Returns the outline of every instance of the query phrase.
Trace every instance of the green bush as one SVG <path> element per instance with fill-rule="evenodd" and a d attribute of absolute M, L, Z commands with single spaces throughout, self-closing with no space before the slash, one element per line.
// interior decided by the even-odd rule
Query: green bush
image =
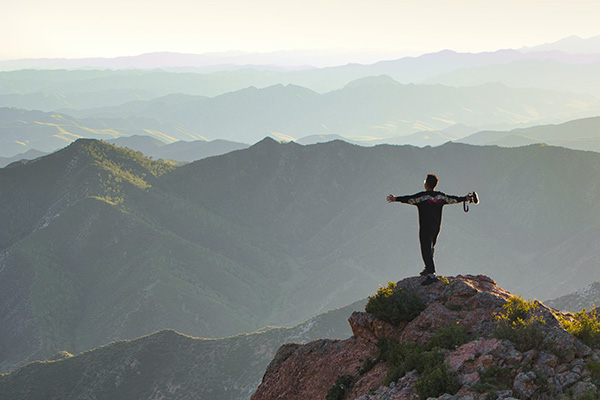
<path fill-rule="evenodd" d="M 487 394 L 484 400 L 496 400 L 498 399 L 498 395 L 497 392 L 493 391 L 488 393 Z"/>
<path fill-rule="evenodd" d="M 474 385 L 474 389 L 481 393 L 486 392 L 511 389 L 513 385 L 514 375 L 514 370 L 507 368 L 492 366 L 485 371 L 480 373 L 480 380 Z"/>
<path fill-rule="evenodd" d="M 390 323 L 396 325 L 403 321 L 410 321 L 417 317 L 426 307 L 420 297 L 413 292 L 409 290 L 397 288 L 395 282 L 389 282 L 387 287 L 380 287 L 374 295 L 369 297 L 365 310 L 378 318 Z"/>
<path fill-rule="evenodd" d="M 388 373 L 383 383 L 387 385 L 398 380 L 408 372 L 415 370 L 422 374 L 431 371 L 444 362 L 443 354 L 439 350 L 440 348 L 453 349 L 463 344 L 468 342 L 470 338 L 465 329 L 458 324 L 449 324 L 438 329 L 430 341 L 426 344 L 420 344 L 411 342 L 407 343 L 403 343 L 387 340 L 379 340 L 378 347 L 377 361 L 388 363 Z"/>
<path fill-rule="evenodd" d="M 515 323 L 521 320 L 526 320 L 530 314 L 537 306 L 535 302 L 527 301 L 518 296 L 512 296 L 503 307 L 503 314 L 505 318 L 511 322 Z"/>
<path fill-rule="evenodd" d="M 335 382 L 328 391 L 326 395 L 326 400 L 343 400 L 347 388 L 351 386 L 353 378 L 352 375 L 342 375 L 337 378 Z"/>
<path fill-rule="evenodd" d="M 600 380 L 600 362 L 592 360 L 588 360 L 590 361 L 587 361 L 586 366 L 587 370 L 590 372 L 592 380 Z"/>
<path fill-rule="evenodd" d="M 429 343 L 425 345 L 414 343 L 402 343 L 386 340 L 382 340 L 378 342 L 378 356 L 379 360 L 388 363 L 388 372 L 383 384 L 388 385 L 392 382 L 396 381 L 412 370 L 417 370 L 421 375 L 416 384 L 416 388 L 420 398 L 435 397 L 445 393 L 454 394 L 460 387 L 455 373 L 447 368 L 442 352 L 437 347 L 432 349 Z"/>
<path fill-rule="evenodd" d="M 407 373 L 415 369 L 420 372 L 440 362 L 434 359 L 437 355 L 437 351 L 435 354 L 426 350 L 425 346 L 417 343 L 403 343 L 387 340 L 380 340 L 378 343 L 378 359 L 383 362 L 386 362 L 388 366 L 388 372 L 383 385 L 388 385 L 392 382 L 396 381 Z M 443 361 L 443 355 L 440 360 Z"/>
<path fill-rule="evenodd" d="M 360 367 L 356 368 L 359 375 L 363 375 L 369 372 L 378 362 L 378 361 L 379 360 L 368 357 L 363 363 Z"/>
<path fill-rule="evenodd" d="M 569 397 L 569 399 L 578 400 L 598 400 L 600 399 L 600 395 L 597 390 L 589 389 L 587 390 L 586 390 L 582 393 L 578 395 L 573 395 Z"/>
<path fill-rule="evenodd" d="M 512 342 L 519 351 L 524 352 L 533 349 L 540 349 L 543 341 L 543 334 L 541 327 L 545 322 L 542 317 L 533 315 L 537 305 L 533 302 L 526 301 L 519 297 L 511 297 L 503 307 L 502 311 L 496 314 L 496 327 L 494 336 L 500 339 L 506 339 Z"/>
<path fill-rule="evenodd" d="M 432 339 L 427 344 L 428 348 L 432 349 L 436 347 L 448 349 L 454 349 L 470 341 L 471 339 L 463 326 L 458 323 L 453 324 L 449 324 L 438 329 Z"/>
<path fill-rule="evenodd" d="M 593 311 L 589 313 L 584 309 L 573 316 L 573 321 L 571 321 L 561 318 L 561 322 L 565 330 L 582 341 L 584 343 L 589 346 L 600 346 L 600 324 L 597 313 Z"/>
<path fill-rule="evenodd" d="M 461 388 L 456 373 L 448 368 L 445 363 L 442 362 L 434 367 L 425 371 L 415 385 L 415 388 L 420 399 L 426 399 L 430 397 L 438 397 L 446 393 L 450 394 L 454 394 Z"/>

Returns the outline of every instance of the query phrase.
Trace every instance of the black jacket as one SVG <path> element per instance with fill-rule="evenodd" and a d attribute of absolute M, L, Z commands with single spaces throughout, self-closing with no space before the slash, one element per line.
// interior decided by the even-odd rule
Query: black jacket
<path fill-rule="evenodd" d="M 419 219 L 420 233 L 428 235 L 438 235 L 441 227 L 442 217 L 442 209 L 445 204 L 454 204 L 467 201 L 466 195 L 461 197 L 446 194 L 441 192 L 433 191 L 424 191 L 413 195 L 405 196 L 399 196 L 394 199 L 399 202 L 416 205 L 419 211 Z"/>

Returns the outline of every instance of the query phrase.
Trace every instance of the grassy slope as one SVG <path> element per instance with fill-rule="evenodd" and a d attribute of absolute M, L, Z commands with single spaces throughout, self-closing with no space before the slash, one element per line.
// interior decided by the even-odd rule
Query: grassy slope
<path fill-rule="evenodd" d="M 173 197 L 159 187 L 157 176 L 173 168 L 169 164 L 154 162 L 135 153 L 97 142 L 82 141 L 58 154 L 33 164 L 1 171 L 7 193 L 3 216 L 9 228 L 4 231 L 4 278 L 0 283 L 4 309 L 0 350 L 6 367 L 17 361 L 44 358 L 61 349 L 75 352 L 95 347 L 112 340 L 137 337 L 162 328 L 172 328 L 209 337 L 220 337 L 259 328 L 268 317 L 270 303 L 280 295 L 274 282 L 287 273 L 281 260 L 257 247 L 251 233 L 232 222 Z M 173 233 L 161 220 L 167 220 L 189 232 L 200 232 L 200 236 L 191 238 Z M 253 262 L 254 270 L 240 264 L 246 255 Z M 220 241 L 225 239 L 234 250 L 228 255 Z M 27 213 L 19 213 L 24 203 L 28 204 Z"/>

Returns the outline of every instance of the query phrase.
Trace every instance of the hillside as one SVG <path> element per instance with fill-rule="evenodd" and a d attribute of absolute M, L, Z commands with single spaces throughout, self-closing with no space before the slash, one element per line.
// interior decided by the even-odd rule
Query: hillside
<path fill-rule="evenodd" d="M 44 359 L 63 348 L 73 353 L 89 349 L 117 339 L 131 339 L 161 329 L 171 328 L 208 337 L 221 337 L 255 330 L 267 324 L 270 310 L 267 306 L 272 298 L 259 295 L 268 292 L 270 279 L 259 278 L 256 272 L 238 265 L 231 255 L 220 254 L 199 242 L 190 242 L 173 234 L 155 222 L 161 206 L 150 190 L 156 190 L 167 196 L 169 192 L 159 181 L 159 176 L 174 167 L 169 164 L 150 160 L 137 153 L 100 142 L 82 140 L 61 151 L 33 162 L 0 170 L 0 185 L 4 207 L 0 212 L 3 229 L 0 235 L 0 245 L 2 256 L 0 347 L 3 355 L 3 369 L 26 360 Z M 230 229 L 244 233 L 245 229 L 199 208 L 192 208 L 197 216 L 208 220 L 202 226 L 211 233 L 209 240 L 217 240 Z M 228 239 L 232 253 L 255 251 L 256 241 L 241 237 Z M 261 257 L 263 272 L 283 264 L 273 250 L 271 255 Z M 154 204 L 160 208 L 147 214 L 144 208 Z M 180 202 L 170 200 L 174 207 L 181 206 Z M 253 266 L 250 258 L 245 266 Z"/>
<path fill-rule="evenodd" d="M 600 303 L 600 281 L 597 281 L 576 291 L 557 298 L 545 301 L 545 304 L 560 310 L 575 312 L 578 312 L 584 309 L 590 310 L 596 308 Z"/>
<path fill-rule="evenodd" d="M 138 153 L 93 140 L 79 140 L 63 150 L 31 162 L 0 169 L 0 194 L 3 204 L 0 215 L 0 344 L 5 370 L 28 360 L 44 359 L 63 349 L 73 354 L 116 340 L 136 338 L 166 328 L 197 337 L 220 337 L 254 331 L 266 325 L 291 326 L 315 314 L 353 302 L 372 293 L 372 288 L 395 277 L 412 276 L 422 269 L 417 237 L 417 212 L 412 207 L 384 202 L 387 193 L 406 194 L 421 191 L 424 174 L 437 171 L 441 180 L 439 190 L 461 195 L 477 189 L 483 201 L 466 215 L 459 206 L 447 206 L 435 256 L 440 274 L 478 273 L 493 275 L 506 289 L 533 297 L 559 297 L 600 278 L 596 266 L 600 256 L 594 241 L 600 223 L 594 183 L 600 172 L 599 154 L 544 146 L 532 146 L 516 149 L 449 144 L 431 149 L 385 145 L 365 148 L 338 141 L 306 146 L 266 139 L 249 148 L 179 166 L 147 159 Z M 572 195 L 589 186 L 585 196 Z"/>
<path fill-rule="evenodd" d="M 513 147 L 536 143 L 542 143 L 569 148 L 577 150 L 584 150 L 600 152 L 600 116 L 570 121 L 564 123 L 552 125 L 544 125 L 507 131 L 484 131 L 473 134 L 458 140 L 458 142 L 478 145 L 498 145 L 506 147 Z"/>
<path fill-rule="evenodd" d="M 599 389 L 600 343 L 598 314 L 579 315 L 563 314 L 536 301 L 526 301 L 497 286 L 495 281 L 485 276 L 458 275 L 425 287 L 421 286 L 422 277 L 408 278 L 388 286 L 387 291 L 380 289 L 369 301 L 366 308 L 369 312 L 354 312 L 349 320 L 354 335 L 346 340 L 321 339 L 304 345 L 291 343 L 281 347 L 270 364 L 252 400 L 286 399 L 291 400 L 318 399 L 404 400 L 425 399 L 478 399 L 516 398 L 525 400 L 597 398 Z M 579 323 L 589 325 L 581 330 Z"/>
<path fill-rule="evenodd" d="M 64 114 L 8 108 L 0 108 L 0 156 L 9 157 L 34 149 L 45 152 L 52 152 L 63 147 L 80 138 L 107 139 L 113 139 L 125 136 L 138 135 L 150 136 L 171 143 L 180 140 L 203 140 L 202 136 L 183 128 L 177 124 L 164 123 L 153 118 L 141 118 L 135 117 L 115 118 L 111 116 L 104 118 L 88 118 L 80 119 Z"/>
<path fill-rule="evenodd" d="M 0 397 L 5 400 L 26 400 L 56 398 L 71 400 L 86 398 L 169 399 L 192 399 L 221 400 L 248 399 L 255 390 L 266 367 L 280 345 L 288 341 L 305 342 L 321 337 L 346 338 L 352 334 L 346 320 L 349 314 L 364 307 L 364 300 L 355 304 L 314 317 L 292 328 L 273 328 L 250 334 L 239 335 L 221 339 L 206 339 L 189 337 L 170 330 L 161 331 L 135 340 L 115 342 L 74 356 L 66 352 L 58 353 L 55 360 L 31 363 L 9 374 L 0 375 Z"/>

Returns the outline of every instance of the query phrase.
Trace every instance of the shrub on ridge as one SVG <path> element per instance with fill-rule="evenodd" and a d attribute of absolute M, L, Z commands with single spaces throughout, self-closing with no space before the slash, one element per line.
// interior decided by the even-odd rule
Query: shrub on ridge
<path fill-rule="evenodd" d="M 417 317 L 426 307 L 420 297 L 410 290 L 397 288 L 395 282 L 389 282 L 387 287 L 380 287 L 373 296 L 369 296 L 367 304 L 365 308 L 366 311 L 385 321 L 396 325 L 404 321 L 410 321 Z"/>

